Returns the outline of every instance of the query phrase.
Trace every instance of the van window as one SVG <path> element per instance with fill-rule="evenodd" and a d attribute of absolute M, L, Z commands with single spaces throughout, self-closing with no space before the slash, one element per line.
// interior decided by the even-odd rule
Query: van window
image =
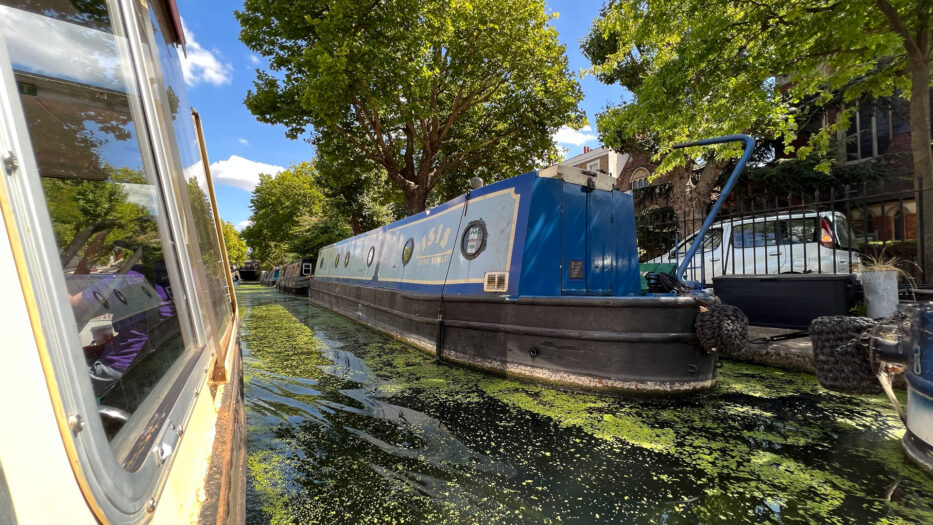
<path fill-rule="evenodd" d="M 743 248 L 773 246 L 777 244 L 776 223 L 772 221 L 735 225 L 733 231 L 733 243 L 736 248 Z"/>
<path fill-rule="evenodd" d="M 702 251 L 711 251 L 719 247 L 722 242 L 722 229 L 716 228 L 708 230 L 703 242 Z M 687 252 L 694 242 L 695 236 L 680 244 L 678 252 L 680 256 L 685 256 Z"/>
<path fill-rule="evenodd" d="M 833 219 L 835 230 L 835 236 L 837 244 L 842 248 L 854 248 L 853 241 L 854 235 L 845 217 L 837 215 Z"/>
<path fill-rule="evenodd" d="M 83 358 L 97 403 L 122 417 L 103 421 L 109 437 L 116 435 L 124 417 L 136 422 L 148 415 L 132 416 L 148 397 L 167 388 L 167 378 L 188 346 L 182 332 L 191 325 L 180 323 L 174 291 L 179 289 L 178 272 L 170 249 L 174 244 L 166 222 L 161 193 L 152 164 L 138 94 L 125 53 L 126 41 L 112 27 L 106 7 L 64 2 L 26 2 L 27 9 L 8 7 L 0 0 L 0 31 L 8 48 L 53 232 L 65 288 L 57 290 L 71 305 L 74 351 Z"/>

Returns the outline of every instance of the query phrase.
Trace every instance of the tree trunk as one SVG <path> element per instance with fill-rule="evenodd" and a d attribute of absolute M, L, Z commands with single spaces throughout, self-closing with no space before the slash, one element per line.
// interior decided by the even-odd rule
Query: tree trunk
<path fill-rule="evenodd" d="M 426 207 L 427 192 L 423 186 L 419 185 L 413 185 L 406 187 L 402 187 L 404 203 L 410 216 L 424 211 Z"/>
<path fill-rule="evenodd" d="M 671 206 L 675 212 L 680 239 L 685 238 L 701 227 L 711 200 L 711 194 L 718 176 L 727 162 L 708 162 L 701 171 L 697 182 L 693 183 L 693 163 L 689 161 L 686 166 L 677 167 L 671 173 L 672 177 Z"/>
<path fill-rule="evenodd" d="M 358 235 L 364 232 L 362 224 L 362 220 L 361 216 L 357 214 L 353 214 L 350 218 L 350 224 L 354 235 Z"/>
<path fill-rule="evenodd" d="M 919 214 L 918 221 L 922 235 L 919 239 L 918 252 L 924 254 L 919 262 L 923 270 L 925 284 L 933 283 L 933 152 L 931 152 L 931 131 L 929 87 L 931 78 L 929 54 L 925 52 L 919 56 L 908 53 L 911 60 L 911 68 L 912 84 L 909 114 L 911 133 L 911 144 L 917 205 Z"/>

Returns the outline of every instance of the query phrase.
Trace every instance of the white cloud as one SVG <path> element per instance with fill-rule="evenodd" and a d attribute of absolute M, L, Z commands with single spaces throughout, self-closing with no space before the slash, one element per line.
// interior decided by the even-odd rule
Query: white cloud
<path fill-rule="evenodd" d="M 251 220 L 246 219 L 248 220 L 241 221 L 235 225 L 235 229 L 238 231 L 242 231 L 243 229 L 251 224 Z"/>
<path fill-rule="evenodd" d="M 258 56 L 254 54 L 250 54 L 249 57 L 250 62 L 254 65 L 256 65 L 260 64 L 260 59 Z"/>
<path fill-rule="evenodd" d="M 222 63 L 214 51 L 205 50 L 195 39 L 194 35 L 186 26 L 182 18 L 182 24 L 186 39 L 186 55 L 180 57 L 184 77 L 187 85 L 192 87 L 204 82 L 217 86 L 231 83 L 233 67 L 228 63 Z"/>
<path fill-rule="evenodd" d="M 592 132 L 592 128 L 588 125 L 576 130 L 564 125 L 553 135 L 553 141 L 559 144 L 570 144 L 578 147 L 590 142 L 597 140 L 598 136 Z"/>
<path fill-rule="evenodd" d="M 240 143 L 246 146 L 249 146 L 249 141 L 243 138 L 239 138 L 238 141 Z"/>
<path fill-rule="evenodd" d="M 259 181 L 259 175 L 263 173 L 272 175 L 283 171 L 285 167 L 253 161 L 236 155 L 231 155 L 228 159 L 215 162 L 210 165 L 213 180 L 219 183 L 238 187 L 251 192 Z"/>

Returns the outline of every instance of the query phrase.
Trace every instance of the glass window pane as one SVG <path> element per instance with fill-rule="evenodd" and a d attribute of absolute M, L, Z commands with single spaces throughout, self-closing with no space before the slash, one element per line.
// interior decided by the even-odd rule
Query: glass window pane
<path fill-rule="evenodd" d="M 232 308 L 227 293 L 226 268 L 222 260 L 220 241 L 216 229 L 210 195 L 190 106 L 188 102 L 177 50 L 167 32 L 168 22 L 160 9 L 157 13 L 152 4 L 139 4 L 140 24 L 151 29 L 155 48 L 154 60 L 158 60 L 164 84 L 156 86 L 166 108 L 166 129 L 177 148 L 180 164 L 175 168 L 183 178 L 188 205 L 187 214 L 193 224 L 194 239 L 188 244 L 192 260 L 201 260 L 205 275 L 198 274 L 197 279 L 202 305 L 209 300 L 215 333 L 222 334 L 232 316 Z"/>
<path fill-rule="evenodd" d="M 164 249 L 173 244 L 165 223 L 160 191 L 146 153 L 146 140 L 141 122 L 138 96 L 127 70 L 125 38 L 111 29 L 105 6 L 84 6 L 89 3 L 35 2 L 28 11 L 0 5 L 0 29 L 9 51 L 57 245 L 68 294 L 81 347 L 73 350 L 83 354 L 98 403 L 133 413 L 167 376 L 186 347 L 173 293 L 174 276 L 178 275 Z M 119 429 L 107 428 L 111 436 Z"/>

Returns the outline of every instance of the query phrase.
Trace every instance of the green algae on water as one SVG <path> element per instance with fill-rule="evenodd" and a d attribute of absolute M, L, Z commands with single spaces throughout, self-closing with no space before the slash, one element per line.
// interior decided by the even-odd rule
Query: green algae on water
<path fill-rule="evenodd" d="M 320 353 L 321 344 L 310 329 L 299 321 L 281 305 L 273 304 L 266 304 L 250 307 L 246 315 L 242 339 L 248 344 L 251 356 L 259 360 L 258 366 L 267 371 L 280 374 L 309 378 L 321 377 L 324 373 L 317 367 L 333 363 Z"/>
<path fill-rule="evenodd" d="M 308 306 L 306 300 L 277 294 L 252 293 L 242 297 L 247 374 L 256 375 L 247 387 L 247 407 L 250 426 L 250 474 L 255 522 L 293 523 L 933 523 L 933 480 L 905 459 L 899 440 L 904 430 L 885 398 L 878 396 L 850 396 L 824 391 L 812 376 L 751 365 L 724 364 L 718 388 L 705 394 L 661 399 L 628 399 L 558 390 L 438 362 L 423 353 L 328 312 Z M 257 321 L 274 323 L 287 337 L 255 329 Z"/>

